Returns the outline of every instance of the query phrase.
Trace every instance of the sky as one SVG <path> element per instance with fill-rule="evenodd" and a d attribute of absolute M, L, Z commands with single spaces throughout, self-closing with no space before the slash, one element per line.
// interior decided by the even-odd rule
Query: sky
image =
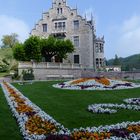
<path fill-rule="evenodd" d="M 105 40 L 105 56 L 107 59 L 114 58 L 116 53 L 119 57 L 126 57 L 135 54 L 140 53 L 140 0 L 81 0 L 67 0 L 67 5 L 73 8 L 78 8 L 78 13 L 83 16 L 87 15 L 87 19 L 91 19 L 91 12 L 95 21 L 96 31 L 96 35 L 102 37 L 104 34 Z M 14 33 L 17 33 L 19 36 L 19 40 L 23 42 L 28 37 L 30 32 L 34 26 L 42 17 L 42 13 L 48 11 L 52 6 L 52 0 L 0 0 L 0 41 L 3 35 Z"/>

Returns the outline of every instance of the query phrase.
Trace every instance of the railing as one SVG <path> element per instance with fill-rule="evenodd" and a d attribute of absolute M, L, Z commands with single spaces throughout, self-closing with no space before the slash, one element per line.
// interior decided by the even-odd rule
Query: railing
<path fill-rule="evenodd" d="M 38 68 L 42 69 L 40 68 L 44 69 L 47 68 L 45 69 L 50 68 L 60 68 L 58 69 L 63 68 L 65 69 L 66 68 L 74 69 L 72 68 L 81 69 L 82 67 L 82 65 L 81 64 L 77 64 L 65 63 L 59 63 L 45 62 L 38 62 L 40 63 L 34 62 L 19 62 L 18 68 L 21 69 L 33 68 L 33 69 Z"/>

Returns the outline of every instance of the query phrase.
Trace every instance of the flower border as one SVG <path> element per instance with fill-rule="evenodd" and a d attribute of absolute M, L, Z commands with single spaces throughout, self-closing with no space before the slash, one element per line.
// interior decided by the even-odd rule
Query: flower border
<path fill-rule="evenodd" d="M 33 103 L 20 92 L 13 86 L 11 84 L 7 83 L 2 83 L 1 85 L 5 96 L 8 104 L 14 116 L 15 117 L 20 128 L 20 132 L 21 132 L 24 138 L 24 139 L 31 140 L 42 140 L 46 139 L 46 135 L 42 134 L 43 135 L 31 134 L 30 135 L 29 130 L 26 129 L 25 125 L 29 119 L 28 113 L 21 113 L 20 111 L 20 113 L 16 110 L 17 106 L 17 102 L 14 99 L 10 94 L 10 92 L 9 92 L 7 87 L 9 87 L 13 90 L 15 94 L 19 95 L 21 98 L 21 99 L 25 100 L 25 104 L 31 108 L 32 108 L 35 113 L 34 115 L 33 113 L 33 117 L 36 113 L 37 117 L 38 115 L 42 120 L 46 120 L 51 123 L 55 125 L 55 127 L 57 127 L 59 131 L 52 134 L 58 135 L 63 134 L 69 135 L 67 134 L 69 134 L 69 130 L 65 128 L 64 127 L 64 126 L 57 122 L 49 115 L 43 111 L 37 106 Z"/>
<path fill-rule="evenodd" d="M 16 93 L 20 94 L 21 97 L 26 100 L 26 103 L 31 107 L 33 107 L 34 111 L 35 111 L 44 119 L 48 120 L 56 125 L 60 130 L 60 131 L 53 134 L 58 135 L 67 135 L 71 137 L 72 139 L 87 138 L 96 138 L 115 139 L 119 139 L 120 138 L 119 137 L 113 135 L 111 131 L 115 131 L 117 129 L 118 131 L 122 129 L 126 129 L 126 128 L 130 127 L 131 130 L 128 136 L 123 137 L 123 138 L 127 140 L 128 138 L 135 139 L 140 139 L 140 135 L 139 133 L 134 131 L 133 128 L 138 128 L 138 132 L 139 131 L 140 123 L 140 121 L 136 122 L 124 122 L 113 125 L 109 125 L 96 127 L 89 127 L 85 128 L 73 129 L 74 130 L 70 132 L 70 130 L 64 128 L 64 126 L 56 122 L 53 118 L 43 111 L 37 106 L 34 104 L 13 86 L 11 84 L 7 83 L 7 85 L 11 87 Z M 20 128 L 20 130 L 25 140 L 44 140 L 48 137 L 44 135 L 30 135 L 25 128 L 25 123 L 26 123 L 28 119 L 28 115 L 24 114 L 26 113 L 21 113 L 19 114 L 15 108 L 17 105 L 17 104 L 13 99 L 13 97 L 10 97 L 10 93 L 9 92 L 6 88 L 4 84 L 1 84 L 3 90 L 9 106 L 13 114 L 16 118 Z M 122 139 L 122 137 L 121 136 L 120 139 Z"/>
<path fill-rule="evenodd" d="M 128 98 L 130 99 L 126 99 L 122 100 L 126 103 L 129 103 L 127 104 L 114 104 L 110 103 L 106 104 L 93 104 L 88 106 L 88 111 L 101 114 L 105 113 L 110 114 L 118 112 L 116 111 L 118 110 L 110 109 L 109 108 L 124 109 L 133 110 L 140 111 L 140 98 Z"/>
<path fill-rule="evenodd" d="M 54 84 L 53 87 L 58 88 L 64 89 L 79 90 L 110 90 L 127 89 L 136 88 L 140 87 L 140 85 L 138 84 L 133 83 L 125 81 L 117 80 L 115 80 L 103 77 L 94 77 L 92 78 L 82 78 L 75 80 L 65 82 L 57 84 Z"/>

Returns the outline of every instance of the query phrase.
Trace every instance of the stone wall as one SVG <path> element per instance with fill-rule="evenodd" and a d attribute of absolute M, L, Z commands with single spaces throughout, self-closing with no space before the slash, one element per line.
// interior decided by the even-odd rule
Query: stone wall
<path fill-rule="evenodd" d="M 81 76 L 81 70 L 77 69 L 59 69 L 55 68 L 57 69 L 47 68 L 49 69 L 34 69 L 35 79 L 38 80 L 46 80 L 55 79 L 53 80 L 58 79 L 69 79 L 80 78 Z"/>
<path fill-rule="evenodd" d="M 140 72 L 95 72 L 94 69 L 85 69 L 77 65 L 63 64 L 58 64 L 44 63 L 33 63 L 27 62 L 29 63 L 24 63 L 20 62 L 19 65 L 19 74 L 21 74 L 23 70 L 26 70 L 32 68 L 34 72 L 35 78 L 36 80 L 40 80 L 57 79 L 74 79 L 84 77 L 91 77 L 102 76 L 114 78 L 129 79 L 140 79 Z"/>
<path fill-rule="evenodd" d="M 23 70 L 33 69 L 33 70 L 35 77 L 36 80 L 40 80 L 55 79 L 70 79 L 77 78 L 81 77 L 81 65 L 77 64 L 72 64 L 54 63 L 44 62 L 38 63 L 32 62 L 34 63 L 28 62 L 19 62 L 18 68 L 19 74 L 20 75 L 21 75 Z"/>
<path fill-rule="evenodd" d="M 81 72 L 81 77 L 96 77 L 97 76 L 98 77 L 103 76 L 111 78 L 115 78 L 124 79 L 136 80 L 140 79 L 140 72 L 94 72 L 93 70 L 89 69 L 83 69 Z"/>

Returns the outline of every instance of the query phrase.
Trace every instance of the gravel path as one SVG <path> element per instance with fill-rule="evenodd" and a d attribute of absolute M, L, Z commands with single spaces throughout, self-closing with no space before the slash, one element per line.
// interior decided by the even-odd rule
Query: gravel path
<path fill-rule="evenodd" d="M 12 78 L 6 77 L 0 77 L 0 83 L 4 81 L 9 82 L 13 81 L 10 79 Z"/>

